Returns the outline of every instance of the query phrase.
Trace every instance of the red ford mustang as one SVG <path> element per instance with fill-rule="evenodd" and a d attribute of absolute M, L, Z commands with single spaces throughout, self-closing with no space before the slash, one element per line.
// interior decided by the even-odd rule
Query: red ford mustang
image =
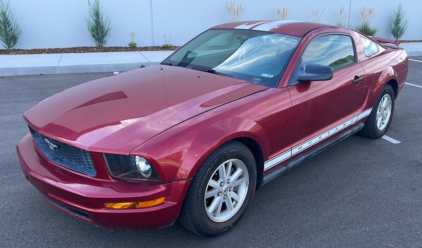
<path fill-rule="evenodd" d="M 27 111 L 24 116 L 30 131 L 17 146 L 21 167 L 26 177 L 42 194 L 49 203 L 76 217 L 99 226 L 115 229 L 154 229 L 172 225 L 178 218 L 185 227 L 198 234 L 206 236 L 218 235 L 230 229 L 240 220 L 257 189 L 297 164 L 356 132 L 373 139 L 382 137 L 388 129 L 394 112 L 394 102 L 404 85 L 408 70 L 407 53 L 390 40 L 371 38 L 351 30 L 314 23 L 267 21 L 255 21 L 219 25 L 202 33 L 170 56 L 160 64 L 97 80 L 71 88 L 48 98 Z"/>

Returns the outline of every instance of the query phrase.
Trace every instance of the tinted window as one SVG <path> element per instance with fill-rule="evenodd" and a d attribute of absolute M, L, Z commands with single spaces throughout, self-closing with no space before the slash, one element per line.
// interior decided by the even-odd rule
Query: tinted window
<path fill-rule="evenodd" d="M 374 54 L 378 53 L 379 49 L 378 45 L 374 42 L 366 38 L 362 37 L 361 37 L 364 48 L 364 52 L 366 57 L 370 56 Z"/>
<path fill-rule="evenodd" d="M 272 87 L 276 87 L 289 61 L 292 54 L 300 41 L 300 38 L 292 36 L 259 31 L 246 30 L 221 29 L 217 30 L 208 30 L 187 44 L 162 63 L 162 64 L 189 68 L 232 77 L 247 81 L 256 84 Z"/>
<path fill-rule="evenodd" d="M 351 37 L 343 35 L 328 35 L 326 36 L 319 37 L 310 41 L 303 54 L 301 63 L 304 67 L 308 64 L 317 64 L 331 66 L 335 70 L 342 67 L 355 63 L 355 59 L 354 48 L 353 43 Z"/>

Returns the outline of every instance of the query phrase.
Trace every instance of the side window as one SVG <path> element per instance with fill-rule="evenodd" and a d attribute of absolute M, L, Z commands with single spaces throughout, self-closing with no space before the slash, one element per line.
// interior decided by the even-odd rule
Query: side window
<path fill-rule="evenodd" d="M 364 49 L 364 53 L 366 57 L 368 57 L 379 52 L 379 48 L 377 44 L 374 42 L 366 38 L 362 37 L 361 37 Z"/>
<path fill-rule="evenodd" d="M 354 46 L 351 37 L 344 35 L 327 35 L 325 36 L 319 37 L 312 40 L 310 42 L 306 48 L 302 56 L 301 67 L 303 68 L 309 64 L 317 64 L 331 66 L 335 70 L 355 63 L 355 59 Z"/>

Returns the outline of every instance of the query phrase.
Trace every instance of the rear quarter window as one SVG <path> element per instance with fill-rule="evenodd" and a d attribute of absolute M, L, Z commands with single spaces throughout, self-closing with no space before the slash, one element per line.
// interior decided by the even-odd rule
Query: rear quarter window
<path fill-rule="evenodd" d="M 374 42 L 364 37 L 361 37 L 362 43 L 363 43 L 364 51 L 365 56 L 368 57 L 378 53 L 379 51 L 379 46 Z"/>

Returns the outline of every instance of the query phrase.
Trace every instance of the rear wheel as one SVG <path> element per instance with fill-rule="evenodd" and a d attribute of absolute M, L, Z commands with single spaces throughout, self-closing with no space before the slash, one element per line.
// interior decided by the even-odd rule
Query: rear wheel
<path fill-rule="evenodd" d="M 394 101 L 395 97 L 394 92 L 391 86 L 387 84 L 383 89 L 380 94 L 369 117 L 365 122 L 365 127 L 359 132 L 364 136 L 373 139 L 377 139 L 382 137 L 387 131 L 390 125 L 392 118 L 394 110 Z"/>
<path fill-rule="evenodd" d="M 256 185 L 256 167 L 254 158 L 250 150 L 243 144 L 237 141 L 230 141 L 216 150 L 202 165 L 195 176 L 186 195 L 179 220 L 186 228 L 202 236 L 217 236 L 231 229 L 240 220 L 253 196 Z"/>

